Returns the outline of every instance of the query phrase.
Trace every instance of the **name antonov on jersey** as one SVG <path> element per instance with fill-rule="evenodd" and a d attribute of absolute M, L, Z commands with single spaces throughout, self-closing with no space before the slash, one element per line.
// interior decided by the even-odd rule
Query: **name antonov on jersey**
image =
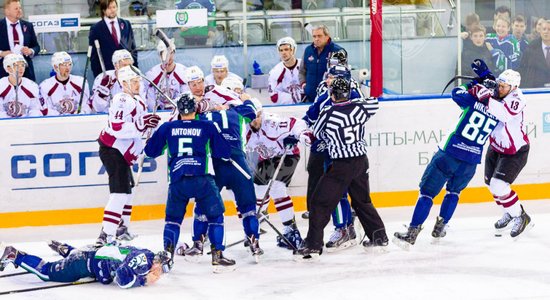
<path fill-rule="evenodd" d="M 172 131 L 172 136 L 179 136 L 183 135 L 187 136 L 191 135 L 192 136 L 200 136 L 201 134 L 202 129 L 194 128 L 173 128 Z"/>

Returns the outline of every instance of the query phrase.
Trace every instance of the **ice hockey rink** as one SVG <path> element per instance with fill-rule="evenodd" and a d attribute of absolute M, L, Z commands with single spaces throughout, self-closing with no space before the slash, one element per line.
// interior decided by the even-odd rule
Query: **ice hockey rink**
<path fill-rule="evenodd" d="M 237 269 L 231 273 L 213 274 L 209 256 L 205 255 L 198 263 L 187 262 L 183 257 L 176 257 L 174 269 L 152 286 L 123 290 L 114 285 L 95 283 L 6 295 L 2 299 L 262 299 L 499 299 L 550 299 L 550 200 L 524 201 L 524 206 L 535 226 L 516 241 L 507 236 L 496 238 L 491 224 L 500 217 L 501 210 L 493 203 L 459 204 L 446 237 L 437 244 L 432 243 L 431 232 L 439 206 L 435 205 L 415 246 L 406 252 L 391 242 L 386 254 L 367 253 L 359 246 L 334 253 L 324 253 L 318 262 L 312 263 L 295 262 L 290 251 L 275 247 L 275 233 L 265 226 L 268 233 L 261 236 L 261 245 L 265 252 L 258 265 L 242 245 L 227 248 L 225 255 L 237 260 Z M 48 239 L 57 239 L 81 246 L 94 241 L 99 231 L 100 224 L 0 229 L 0 240 L 30 253 L 43 256 L 48 260 L 58 259 L 45 244 Z M 139 247 L 146 247 L 155 251 L 161 250 L 163 221 L 134 222 L 131 229 L 140 236 L 131 243 Z M 379 209 L 391 239 L 395 231 L 401 231 L 410 220 L 413 207 Z M 17 289 L 45 286 L 55 284 L 42 282 L 32 274 L 0 278 L 0 292 Z M 242 230 L 237 217 L 227 217 L 226 239 L 229 244 L 243 237 Z M 181 239 L 190 242 L 191 220 L 185 219 Z M 300 229 L 304 237 L 307 231 L 307 221 L 297 216 Z M 0 275 L 22 271 L 10 265 Z M 276 214 L 269 219 L 281 227 Z M 333 228 L 329 225 L 325 232 L 325 241 Z"/>

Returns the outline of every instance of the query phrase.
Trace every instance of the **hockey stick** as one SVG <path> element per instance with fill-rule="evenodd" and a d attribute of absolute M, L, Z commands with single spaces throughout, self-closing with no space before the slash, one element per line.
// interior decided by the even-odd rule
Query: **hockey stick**
<path fill-rule="evenodd" d="M 480 79 L 475 77 L 469 76 L 458 75 L 454 77 L 453 77 L 447 84 L 444 88 L 441 94 L 442 95 L 449 86 L 450 85 L 455 81 L 459 79 L 465 79 L 469 80 Z"/>
<path fill-rule="evenodd" d="M 272 178 L 271 178 L 269 182 L 266 190 L 262 199 L 262 201 L 256 212 L 256 216 L 259 218 L 264 205 L 269 198 L 269 194 L 273 184 L 277 177 L 280 170 L 281 169 L 287 154 L 287 150 L 291 150 L 290 149 L 292 145 L 290 145 L 284 148 L 286 149 L 280 159 L 279 163 L 276 168 Z"/>
<path fill-rule="evenodd" d="M 244 238 L 229 244 L 225 246 L 225 249 L 244 243 L 246 239 Z M 268 233 L 267 232 L 261 229 L 260 230 L 259 234 L 260 236 L 262 235 L 266 233 Z M 210 255 L 211 253 L 211 251 L 207 252 L 207 255 Z"/>
<path fill-rule="evenodd" d="M 267 219 L 268 214 L 261 213 L 263 217 L 261 221 L 265 221 L 276 233 L 284 242 L 294 250 L 298 250 L 297 249 L 281 232 Z"/>
<path fill-rule="evenodd" d="M 165 94 L 155 83 L 148 78 L 138 69 L 134 66 L 132 65 L 128 66 L 138 75 L 143 79 L 150 83 L 153 88 L 154 88 L 164 97 L 175 107 L 177 107 L 177 103 L 172 99 Z"/>
<path fill-rule="evenodd" d="M 86 81 L 87 77 L 87 72 L 90 61 L 92 49 L 92 46 L 89 46 L 88 49 L 87 55 L 84 72 L 83 76 L 83 80 L 81 93 L 77 110 L 76 114 L 77 113 L 78 115 L 81 111 L 84 94 Z"/>
<path fill-rule="evenodd" d="M 64 283 L 52 285 L 23 289 L 10 290 L 6 291 L 0 292 L 0 295 L 6 295 L 20 293 L 36 291 L 49 289 L 63 287 L 79 285 L 87 284 L 97 282 L 97 281 L 98 280 L 94 279 L 93 280 L 81 281 L 72 282 L 68 283 Z"/>
<path fill-rule="evenodd" d="M 103 73 L 107 72 L 106 71 L 106 69 L 104 61 L 101 50 L 100 45 L 98 39 L 94 40 L 94 45 L 95 45 L 98 56 L 100 63 L 101 68 Z"/>
<path fill-rule="evenodd" d="M 15 89 L 15 102 L 18 103 L 19 103 L 18 98 L 19 82 L 19 74 L 18 69 L 19 71 L 19 66 L 16 64 L 14 64 L 15 72 L 15 79 L 16 81 L 14 89 Z"/>
<path fill-rule="evenodd" d="M 27 274 L 31 274 L 32 273 L 25 271 L 21 271 L 23 272 L 18 272 L 7 274 L 0 275 L 0 278 L 5 278 L 10 277 L 23 275 Z"/>

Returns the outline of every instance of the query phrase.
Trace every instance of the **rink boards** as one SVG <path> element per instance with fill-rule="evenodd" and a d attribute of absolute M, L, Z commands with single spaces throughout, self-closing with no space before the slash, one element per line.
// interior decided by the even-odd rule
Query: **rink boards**
<path fill-rule="evenodd" d="M 0 227 L 38 226 L 60 224 L 94 223 L 100 221 L 108 195 L 107 177 L 98 156 L 97 136 L 108 120 L 106 115 L 77 116 L 0 120 L 0 147 Z M 461 111 L 450 99 L 439 99 L 381 102 L 380 111 L 367 123 L 371 188 L 374 203 L 379 207 L 412 205 L 416 202 L 418 183 L 427 163 L 437 148 L 437 144 L 446 138 L 458 119 Z M 547 154 L 550 147 L 550 96 L 546 94 L 529 94 L 525 126 L 531 142 L 531 149 L 528 164 L 520 175 L 514 187 L 522 199 L 535 199 L 550 198 L 550 161 Z M 139 186 L 135 190 L 133 220 L 163 219 L 167 187 L 167 177 L 166 156 L 153 160 L 147 158 Z M 305 165 L 309 153 L 302 147 L 302 156 L 290 187 L 290 193 L 294 200 L 296 211 L 305 210 L 305 199 L 307 176 Z M 481 165 L 470 185 L 462 194 L 460 202 L 477 202 L 492 201 L 492 197 L 483 184 L 483 165 Z M 267 111 L 301 118 L 308 106 L 293 106 L 265 107 Z M 229 214 L 233 214 L 232 194 L 223 191 Z M 164 120 L 169 113 L 161 113 Z"/>

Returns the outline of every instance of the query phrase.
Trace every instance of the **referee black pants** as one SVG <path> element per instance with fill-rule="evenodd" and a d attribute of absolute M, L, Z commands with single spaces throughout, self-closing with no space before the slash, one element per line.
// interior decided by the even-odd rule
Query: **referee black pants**
<path fill-rule="evenodd" d="M 351 205 L 354 209 L 370 241 L 378 238 L 382 238 L 386 236 L 384 225 L 376 209 L 371 202 L 370 193 L 368 169 L 368 160 L 366 156 L 357 157 L 333 160 L 332 166 L 321 178 L 313 194 L 313 198 L 311 202 L 308 233 L 306 239 L 306 246 L 311 249 L 322 249 L 323 245 L 323 231 L 330 220 L 331 213 L 336 207 L 343 194 L 347 189 L 351 198 Z"/>
<path fill-rule="evenodd" d="M 324 172 L 324 163 L 326 154 L 310 151 L 308 160 L 307 165 L 308 176 L 307 189 L 306 202 L 307 206 L 307 210 L 310 211 L 313 194 L 318 183 L 320 179 Z"/>

